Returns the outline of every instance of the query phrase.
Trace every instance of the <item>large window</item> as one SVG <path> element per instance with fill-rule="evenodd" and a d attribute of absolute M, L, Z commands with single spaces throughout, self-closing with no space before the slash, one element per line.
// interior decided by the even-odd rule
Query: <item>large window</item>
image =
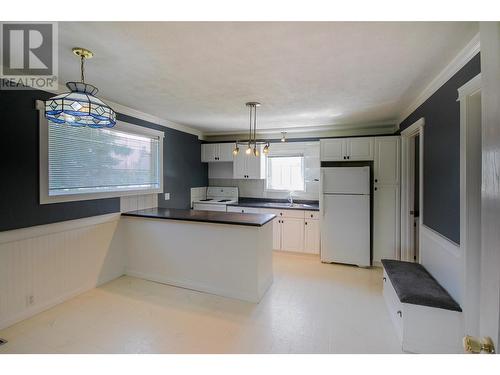
<path fill-rule="evenodd" d="M 162 184 L 162 155 L 163 133 L 158 131 L 122 123 L 118 123 L 114 129 L 94 129 L 87 127 L 75 127 L 64 124 L 47 123 L 45 120 L 42 124 L 41 139 L 41 203 L 47 203 L 149 193 L 161 192 Z"/>
<path fill-rule="evenodd" d="M 290 191 L 305 191 L 304 164 L 304 156 L 271 156 L 267 158 L 267 169 L 266 188 L 267 190 Z"/>

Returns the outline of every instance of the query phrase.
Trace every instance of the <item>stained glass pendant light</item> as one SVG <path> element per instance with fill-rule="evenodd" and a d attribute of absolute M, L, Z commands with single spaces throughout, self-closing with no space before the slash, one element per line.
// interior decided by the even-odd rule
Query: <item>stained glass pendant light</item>
<path fill-rule="evenodd" d="M 250 155 L 259 156 L 260 152 L 259 150 L 260 146 L 265 145 L 263 151 L 266 155 L 269 151 L 269 142 L 256 141 L 256 119 L 257 109 L 261 104 L 257 102 L 247 102 L 246 105 L 249 109 L 250 121 L 249 132 L 249 136 L 248 141 L 236 141 L 235 146 L 233 150 L 233 155 L 238 155 L 239 151 L 239 146 L 246 146 L 245 154 Z"/>
<path fill-rule="evenodd" d="M 72 48 L 73 53 L 80 58 L 81 78 L 81 82 L 67 82 L 66 85 L 70 92 L 64 93 L 51 98 L 45 102 L 45 115 L 48 120 L 60 124 L 65 123 L 74 126 L 87 126 L 93 128 L 112 128 L 116 123 L 116 113 L 107 105 L 94 95 L 98 93 L 98 88 L 84 82 L 84 66 L 85 60 L 93 57 L 93 53 L 85 48 Z"/>

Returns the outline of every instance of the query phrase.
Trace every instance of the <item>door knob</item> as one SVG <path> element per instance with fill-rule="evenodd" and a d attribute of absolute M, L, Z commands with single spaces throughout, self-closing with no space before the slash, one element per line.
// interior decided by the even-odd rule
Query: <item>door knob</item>
<path fill-rule="evenodd" d="M 484 337 L 480 338 L 469 336 L 465 336 L 463 339 L 463 344 L 465 352 L 470 353 L 474 353 L 476 354 L 481 353 L 494 354 L 495 350 L 494 343 L 490 337 Z"/>

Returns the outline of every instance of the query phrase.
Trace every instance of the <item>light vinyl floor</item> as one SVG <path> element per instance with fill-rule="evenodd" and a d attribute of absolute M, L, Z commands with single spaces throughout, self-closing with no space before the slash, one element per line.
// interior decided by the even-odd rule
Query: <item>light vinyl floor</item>
<path fill-rule="evenodd" d="M 401 349 L 385 306 L 382 294 L 382 273 L 380 269 L 364 269 L 351 266 L 323 264 L 314 256 L 274 253 L 274 282 L 260 303 L 255 304 L 170 286 L 126 276 L 121 277 L 1 331 L 0 336 L 10 342 L 0 347 L 0 353 L 400 353 Z"/>

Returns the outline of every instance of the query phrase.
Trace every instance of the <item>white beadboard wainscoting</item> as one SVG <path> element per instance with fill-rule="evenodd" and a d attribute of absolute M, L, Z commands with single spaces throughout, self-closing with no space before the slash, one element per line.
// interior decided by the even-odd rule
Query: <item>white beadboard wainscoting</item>
<path fill-rule="evenodd" d="M 449 240 L 428 227 L 422 224 L 421 229 L 420 262 L 461 306 L 463 303 L 463 295 L 462 286 L 463 274 L 461 252 L 460 246 Z"/>
<path fill-rule="evenodd" d="M 121 237 L 115 235 L 119 222 L 120 214 L 116 213 L 8 231 L 0 233 L 0 329 L 27 318 L 99 285 L 123 275 L 125 268 L 125 258 L 120 243 Z"/>

